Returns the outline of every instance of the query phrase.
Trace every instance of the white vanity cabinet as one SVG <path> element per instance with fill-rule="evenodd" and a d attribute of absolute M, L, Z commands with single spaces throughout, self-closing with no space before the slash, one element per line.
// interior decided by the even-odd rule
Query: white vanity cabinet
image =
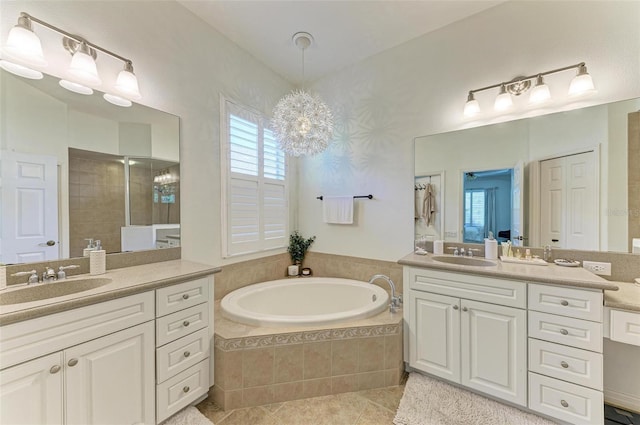
<path fill-rule="evenodd" d="M 527 370 L 526 361 L 526 284 L 523 282 L 416 268 L 405 268 L 405 282 L 409 283 L 409 305 L 405 309 L 409 315 L 409 363 L 411 367 L 523 406 L 527 404 L 526 389 Z"/>
<path fill-rule="evenodd" d="M 154 355 L 153 293 L 149 292 L 8 325 L 1 328 L 0 381 L 2 388 L 0 396 L 0 423 L 7 424 L 104 424 L 108 423 L 155 424 L 153 383 L 154 379 Z"/>

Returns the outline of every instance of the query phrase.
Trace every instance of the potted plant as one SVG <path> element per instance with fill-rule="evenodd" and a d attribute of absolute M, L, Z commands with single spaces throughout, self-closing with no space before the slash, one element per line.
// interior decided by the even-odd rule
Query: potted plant
<path fill-rule="evenodd" d="M 314 241 L 316 237 L 315 236 L 305 239 L 296 229 L 290 236 L 288 251 L 295 266 L 290 266 L 289 271 L 289 276 L 298 275 L 307 250 L 311 246 Z"/>

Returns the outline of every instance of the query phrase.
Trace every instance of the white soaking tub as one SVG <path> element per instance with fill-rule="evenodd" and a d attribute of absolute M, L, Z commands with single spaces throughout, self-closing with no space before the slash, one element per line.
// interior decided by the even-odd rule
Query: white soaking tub
<path fill-rule="evenodd" d="M 241 323 L 256 326 L 276 327 L 291 326 L 315 326 L 348 322 L 366 318 L 376 315 L 388 308 L 389 297 L 386 291 L 379 286 L 356 280 L 333 278 L 311 277 L 313 278 L 290 278 L 253 284 L 231 292 L 221 300 L 222 317 Z"/>

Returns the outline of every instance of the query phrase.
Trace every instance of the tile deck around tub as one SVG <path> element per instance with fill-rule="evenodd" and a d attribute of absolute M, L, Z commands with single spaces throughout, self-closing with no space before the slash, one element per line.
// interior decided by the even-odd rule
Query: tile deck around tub
<path fill-rule="evenodd" d="M 212 399 L 225 410 L 279 403 L 287 401 L 399 385 L 403 369 L 402 346 L 402 311 L 392 314 L 387 311 L 371 318 L 349 323 L 319 327 L 294 327 L 276 328 L 256 327 L 239 324 L 225 319 L 219 313 L 219 303 L 215 305 L 215 384 Z"/>

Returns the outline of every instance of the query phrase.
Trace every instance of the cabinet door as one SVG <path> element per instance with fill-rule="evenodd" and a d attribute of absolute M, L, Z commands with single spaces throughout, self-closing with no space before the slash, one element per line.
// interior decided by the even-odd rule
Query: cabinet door
<path fill-rule="evenodd" d="M 526 406 L 527 371 L 526 354 L 527 338 L 526 311 L 513 308 L 466 300 L 462 300 L 461 337 L 462 359 L 461 363 L 462 373 L 461 383 L 469 387 L 520 405 Z"/>
<path fill-rule="evenodd" d="M 410 319 L 410 364 L 413 368 L 456 382 L 460 383 L 460 319 L 459 306 L 460 300 L 457 298 L 411 290 Z"/>
<path fill-rule="evenodd" d="M 65 350 L 66 384 L 66 416 L 68 425 L 111 424 L 155 424 L 154 373 L 155 366 L 154 345 L 154 322 L 148 322 Z"/>
<path fill-rule="evenodd" d="M 0 424 L 63 424 L 63 402 L 62 353 L 58 352 L 0 371 Z"/>

